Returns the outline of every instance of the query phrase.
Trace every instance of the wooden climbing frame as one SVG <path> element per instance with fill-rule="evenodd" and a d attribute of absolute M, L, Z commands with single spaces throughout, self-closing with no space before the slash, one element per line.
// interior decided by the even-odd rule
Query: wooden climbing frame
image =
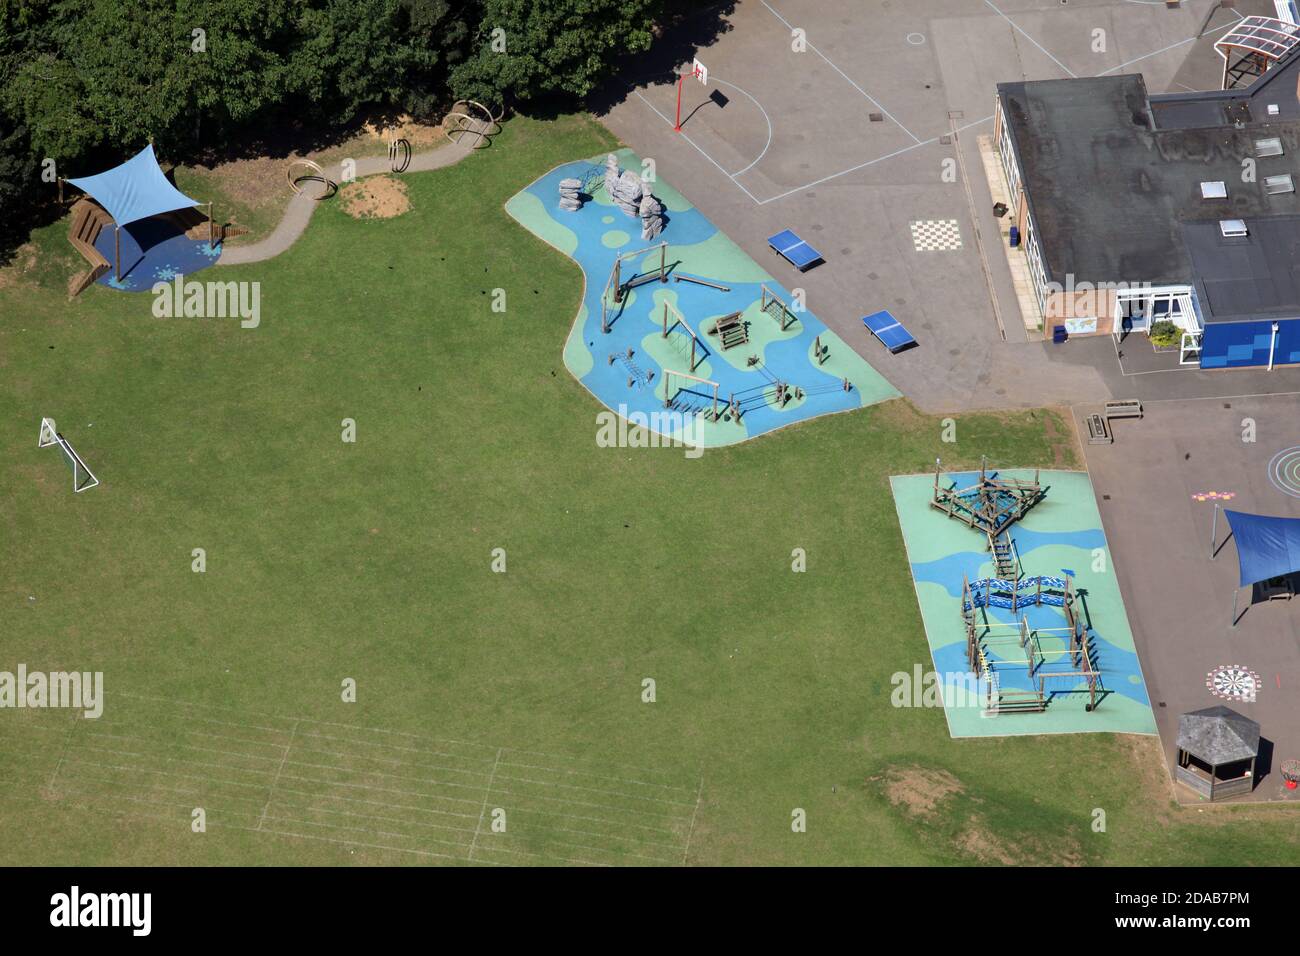
<path fill-rule="evenodd" d="M 725 351 L 735 346 L 748 343 L 748 333 L 743 318 L 743 312 L 737 311 L 718 318 L 714 323 L 713 332 L 719 336 L 721 350 Z"/>
<path fill-rule="evenodd" d="M 668 270 L 666 258 L 668 243 L 664 241 L 654 246 L 618 255 L 615 259 L 601 297 L 602 312 L 601 329 L 602 333 L 609 333 L 608 311 L 611 289 L 613 293 L 612 298 L 614 306 L 621 304 L 625 293 L 642 284 L 656 279 L 662 283 L 668 283 Z M 659 267 L 653 271 L 634 275 L 624 282 L 622 278 L 622 264 L 625 260 L 650 254 L 659 251 Z"/>
<path fill-rule="evenodd" d="M 788 307 L 784 301 L 764 285 L 760 285 L 761 293 L 761 310 L 771 315 L 778 321 L 781 331 L 785 331 L 796 319 L 794 312 Z M 777 314 L 773 315 L 773 307 L 777 310 Z"/>

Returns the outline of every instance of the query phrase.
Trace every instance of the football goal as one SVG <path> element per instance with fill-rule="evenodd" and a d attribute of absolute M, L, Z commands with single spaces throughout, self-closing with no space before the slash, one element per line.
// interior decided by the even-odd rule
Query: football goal
<path fill-rule="evenodd" d="M 72 472 L 74 492 L 81 492 L 98 485 L 99 481 L 86 465 L 68 441 L 57 431 L 54 419 L 45 418 L 41 420 L 38 448 L 57 446 L 61 449 L 64 458 Z"/>

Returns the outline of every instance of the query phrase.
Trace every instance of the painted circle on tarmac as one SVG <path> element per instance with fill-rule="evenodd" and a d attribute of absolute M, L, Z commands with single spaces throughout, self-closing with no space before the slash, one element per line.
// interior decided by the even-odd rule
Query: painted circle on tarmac
<path fill-rule="evenodd" d="M 906 35 L 906 41 L 912 45 L 921 45 L 926 42 L 926 38 L 923 33 L 914 32 Z"/>
<path fill-rule="evenodd" d="M 1300 497 L 1300 446 L 1293 446 L 1277 453 L 1269 463 L 1269 478 L 1274 487 L 1286 494 L 1295 497 Z"/>
<path fill-rule="evenodd" d="M 1207 674 L 1206 687 L 1215 696 L 1229 701 L 1252 703 L 1256 701 L 1258 690 L 1262 686 L 1259 676 L 1252 670 L 1237 664 L 1220 666 Z"/>

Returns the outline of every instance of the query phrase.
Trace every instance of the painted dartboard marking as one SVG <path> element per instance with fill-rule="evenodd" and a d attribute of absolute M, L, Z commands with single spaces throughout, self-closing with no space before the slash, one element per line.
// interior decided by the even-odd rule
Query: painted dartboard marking
<path fill-rule="evenodd" d="M 1230 701 L 1252 703 L 1256 701 L 1258 691 L 1263 685 L 1257 673 L 1240 664 L 1222 665 L 1207 674 L 1206 687 L 1214 696 Z"/>

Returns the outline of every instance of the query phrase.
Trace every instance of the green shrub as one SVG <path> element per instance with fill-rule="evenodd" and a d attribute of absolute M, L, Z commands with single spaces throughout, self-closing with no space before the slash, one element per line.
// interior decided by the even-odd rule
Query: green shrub
<path fill-rule="evenodd" d="M 1161 347 L 1176 346 L 1180 344 L 1182 332 L 1171 320 L 1161 320 L 1153 324 L 1150 329 L 1149 337 L 1154 346 Z"/>

